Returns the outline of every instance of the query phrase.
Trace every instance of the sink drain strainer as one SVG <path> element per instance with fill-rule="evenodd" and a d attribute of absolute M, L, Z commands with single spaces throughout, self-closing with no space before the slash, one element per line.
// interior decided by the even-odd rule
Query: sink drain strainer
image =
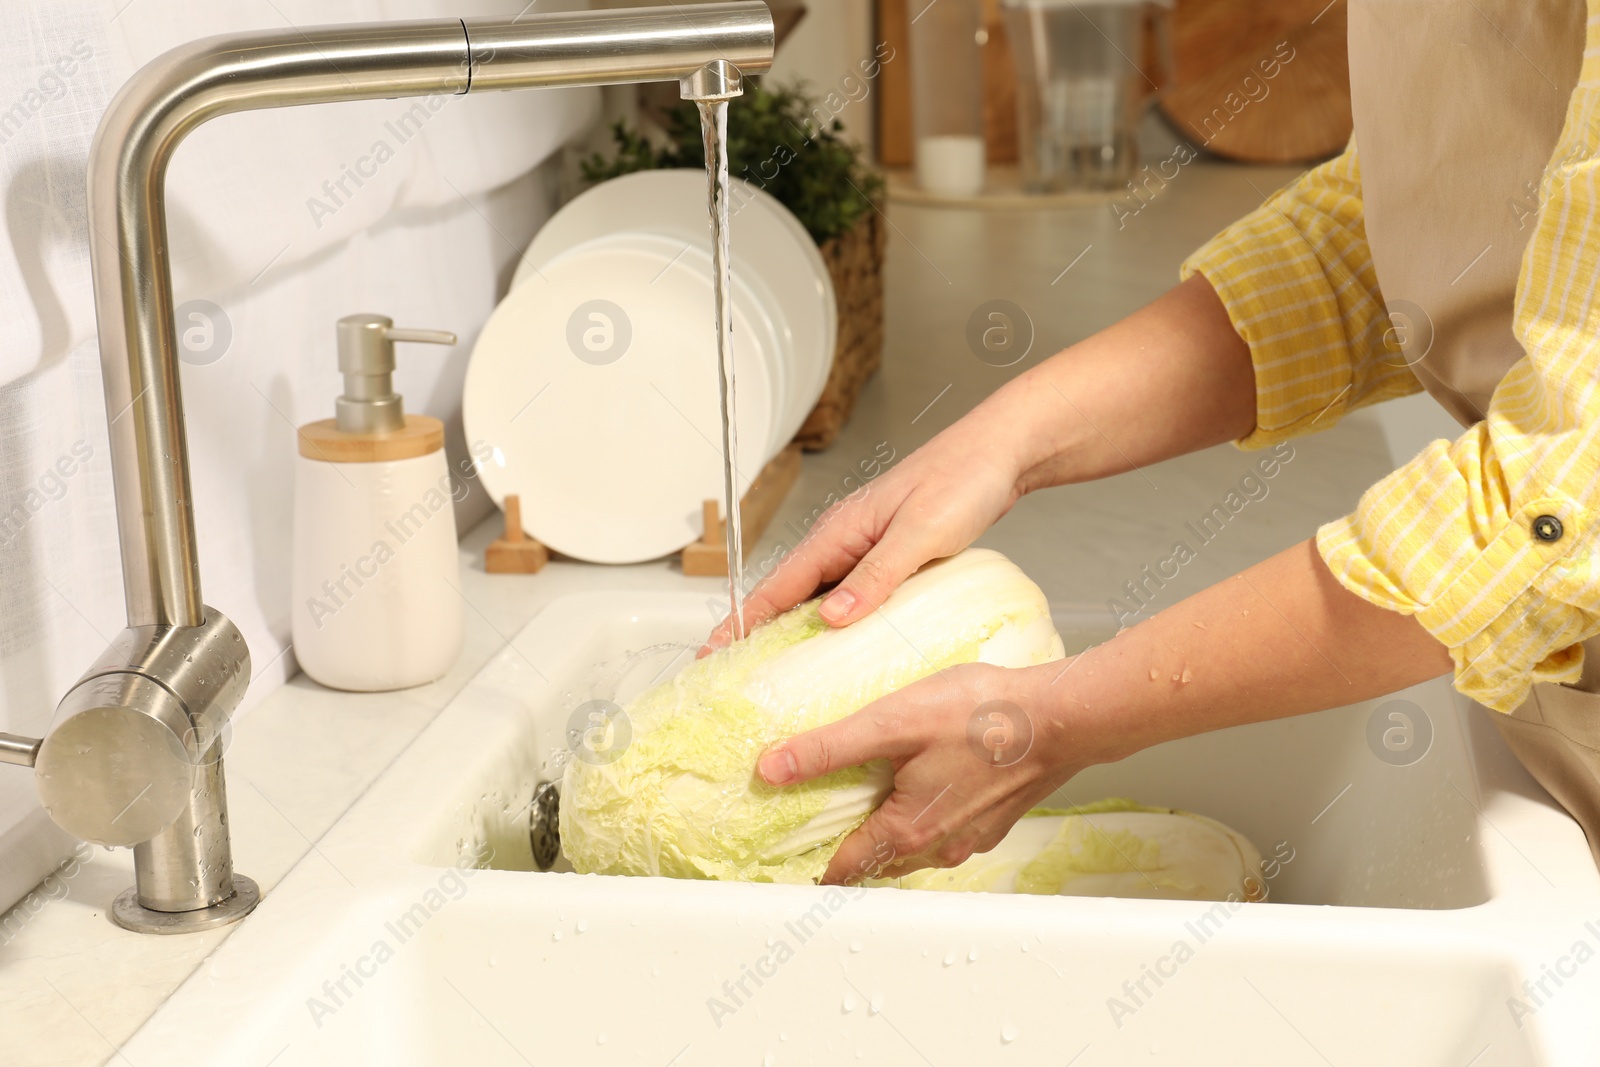
<path fill-rule="evenodd" d="M 536 787 L 530 804 L 529 831 L 532 858 L 537 869 L 542 872 L 550 871 L 558 859 L 560 848 L 559 825 L 559 788 L 555 782 L 546 782 Z"/>

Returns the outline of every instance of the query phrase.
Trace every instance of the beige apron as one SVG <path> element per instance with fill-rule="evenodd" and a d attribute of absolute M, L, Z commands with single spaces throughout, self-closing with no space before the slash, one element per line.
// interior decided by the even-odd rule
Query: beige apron
<path fill-rule="evenodd" d="M 1424 388 L 1465 427 L 1481 421 L 1500 378 L 1524 353 L 1512 333 L 1513 301 L 1520 261 L 1533 230 L 1532 209 L 1543 171 L 1553 155 L 1571 93 L 1577 81 L 1585 42 L 1585 0 L 1349 0 L 1349 46 L 1353 111 L 1361 162 L 1366 230 L 1380 287 L 1393 316 L 1418 317 L 1402 338 L 1403 350 Z M 1540 782 L 1581 823 L 1600 862 L 1600 637 L 1587 642 L 1584 674 L 1577 686 L 1540 684 L 1514 715 L 1494 717 L 1510 747 Z"/>

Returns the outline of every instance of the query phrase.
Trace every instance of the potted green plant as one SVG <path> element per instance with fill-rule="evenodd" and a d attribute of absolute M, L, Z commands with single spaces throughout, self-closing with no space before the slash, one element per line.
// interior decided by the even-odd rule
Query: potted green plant
<path fill-rule="evenodd" d="M 879 207 L 883 192 L 882 177 L 866 163 L 859 148 L 842 138 L 842 126 L 835 117 L 819 123 L 815 116 L 828 113 L 799 86 L 769 89 L 747 80 L 745 93 L 729 107 L 727 138 L 730 172 L 772 195 L 798 218 L 816 242 L 830 272 L 838 306 L 839 328 L 833 367 L 822 395 L 795 439 L 810 452 L 828 447 L 848 419 L 861 388 L 880 364 L 883 339 L 883 265 L 887 233 Z M 699 116 L 694 104 L 681 104 L 667 112 L 664 143 L 658 145 L 620 121 L 612 127 L 616 152 L 608 157 L 597 152 L 581 164 L 584 180 L 597 182 L 641 170 L 660 168 L 703 168 L 704 154 Z"/>

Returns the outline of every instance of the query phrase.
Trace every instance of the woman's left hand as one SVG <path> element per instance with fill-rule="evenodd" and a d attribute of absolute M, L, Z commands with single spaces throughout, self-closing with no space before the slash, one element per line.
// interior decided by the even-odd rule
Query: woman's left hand
<path fill-rule="evenodd" d="M 880 699 L 838 722 L 795 736 L 763 754 L 758 771 L 771 784 L 793 784 L 877 759 L 888 759 L 895 769 L 894 792 L 842 845 L 825 875 L 831 883 L 901 873 L 927 866 L 952 866 L 995 846 L 1016 821 L 1074 774 L 1089 766 L 1118 760 L 1151 745 L 1202 732 L 1345 705 L 1391 693 L 1451 670 L 1451 654 L 1413 618 L 1375 606 L 1346 590 L 1324 565 L 1313 541 L 1306 541 L 1145 620 L 1075 658 L 1016 670 L 975 663 L 948 668 Z"/>
<path fill-rule="evenodd" d="M 770 785 L 792 785 L 881 758 L 892 762 L 895 791 L 841 846 L 824 876 L 825 883 L 852 883 L 868 877 L 893 877 L 928 866 L 949 867 L 996 846 L 1017 820 L 1083 767 L 1116 758 L 1109 746 L 1053 709 L 1064 702 L 1051 685 L 1069 665 L 1068 660 L 1011 670 L 974 662 L 949 668 L 878 700 L 842 720 L 790 738 L 762 755 L 758 771 Z"/>

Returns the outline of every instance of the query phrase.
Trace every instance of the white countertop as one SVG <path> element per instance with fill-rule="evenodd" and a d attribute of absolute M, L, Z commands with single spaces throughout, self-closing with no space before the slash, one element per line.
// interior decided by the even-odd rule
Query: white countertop
<path fill-rule="evenodd" d="M 1291 169 L 1247 169 L 1196 161 L 1121 229 L 1106 205 L 1035 212 L 891 206 L 885 367 L 866 388 L 851 425 L 829 452 L 806 457 L 802 477 L 750 559 L 767 559 L 777 544 L 789 545 L 862 459 L 883 456 L 882 442 L 900 459 L 1017 371 L 1133 310 L 1173 283 L 1181 257 L 1292 175 Z M 466 649 L 450 675 L 426 687 L 390 694 L 336 694 L 298 676 L 237 721 L 226 763 L 236 866 L 269 893 L 296 863 L 315 863 L 318 840 L 497 650 L 553 597 L 593 589 L 704 589 L 709 604 L 720 593 L 718 580 L 684 578 L 673 561 L 621 568 L 555 562 L 538 576 L 489 576 L 481 570 L 482 547 L 499 531 L 497 514 L 462 541 L 463 591 L 468 600 Z M 17 934 L 0 946 L 0 1061 L 18 1067 L 126 1062 L 116 1051 L 233 928 L 169 938 L 135 935 L 112 926 L 104 914 L 114 896 L 133 882 L 129 852 L 99 850 L 68 880 L 50 882 L 6 917 Z M 1250 468 L 1251 459 L 1225 446 L 1098 483 L 1025 498 L 983 542 L 1008 553 L 1040 583 L 1064 615 L 1097 610 L 1146 564 L 1165 554 L 1184 522 L 1206 511 Z M 1169 585 L 1162 602 L 1170 602 L 1312 534 L 1317 524 L 1348 510 L 1364 488 L 1393 467 L 1378 420 L 1360 413 L 1302 445 L 1270 490 Z M 963 340 L 968 317 L 982 301 L 999 297 L 1021 304 L 1037 328 L 1033 350 L 1018 368 L 995 369 L 974 358 Z"/>

